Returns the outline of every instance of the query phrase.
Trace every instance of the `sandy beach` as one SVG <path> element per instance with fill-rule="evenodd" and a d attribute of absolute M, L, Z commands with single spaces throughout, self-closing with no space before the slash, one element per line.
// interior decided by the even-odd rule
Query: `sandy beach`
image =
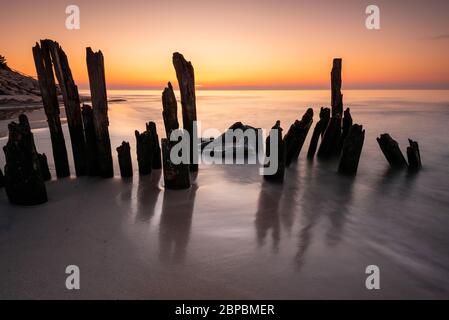
<path fill-rule="evenodd" d="M 287 169 L 284 185 L 267 184 L 258 173 L 257 165 L 201 165 L 192 188 L 184 191 L 165 191 L 160 170 L 149 176 L 137 176 L 134 129 L 143 129 L 146 121 L 156 121 L 160 137 L 163 133 L 159 91 L 110 91 L 108 97 L 122 102 L 110 102 L 110 130 L 114 159 L 115 178 L 109 179 L 74 177 L 47 182 L 48 203 L 33 208 L 9 205 L 4 189 L 0 189 L 0 299 L 41 299 L 51 298 L 72 299 L 271 299 L 338 298 L 348 299 L 445 298 L 449 295 L 448 214 L 449 166 L 447 162 L 449 91 L 352 91 L 344 92 L 355 122 L 365 124 L 366 138 L 357 176 L 353 178 L 338 176 L 336 162 L 307 161 L 303 150 L 297 163 Z M 198 114 L 203 126 L 224 129 L 237 120 L 268 129 L 278 118 L 285 129 L 309 107 L 313 107 L 317 122 L 319 108 L 329 102 L 328 91 L 198 91 Z M 419 139 L 424 168 L 417 175 L 390 172 L 375 139 L 382 132 L 390 132 L 404 149 L 409 138 Z M 38 151 L 49 155 L 50 169 L 55 177 L 49 135 L 42 109 L 29 112 Z M 115 149 L 123 139 L 131 142 L 134 170 L 133 179 L 120 179 Z M 365 287 L 365 267 L 372 264 L 378 265 L 382 271 L 381 290 L 368 292 Z M 81 290 L 71 292 L 65 288 L 65 267 L 72 264 L 78 265 L 81 273 Z M 6 143 L 5 131 L 9 118 L 0 121 L 0 147 Z M 67 148 L 71 151 L 67 128 L 64 123 Z M 69 150 L 69 158 L 73 174 L 73 160 Z M 0 156 L 0 166 L 4 165 L 3 151 Z M 304 147 L 309 145 L 310 133 Z"/>

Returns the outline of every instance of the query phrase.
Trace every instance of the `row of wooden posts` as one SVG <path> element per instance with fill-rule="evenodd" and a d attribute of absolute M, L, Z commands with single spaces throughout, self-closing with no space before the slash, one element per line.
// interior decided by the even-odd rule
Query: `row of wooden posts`
<path fill-rule="evenodd" d="M 93 52 L 91 48 L 86 48 L 86 59 L 89 78 L 92 106 L 84 104 L 80 109 L 80 100 L 77 87 L 73 79 L 66 54 L 57 42 L 50 40 L 42 40 L 32 48 L 44 107 L 48 122 L 57 178 L 70 176 L 67 152 L 60 117 L 55 74 L 61 91 L 65 108 L 72 147 L 76 176 L 88 175 L 108 178 L 114 176 L 111 145 L 109 134 L 108 106 L 103 56 L 101 51 Z M 316 155 L 321 159 L 340 157 L 338 173 L 352 175 L 356 174 L 365 136 L 362 126 L 354 123 L 348 107 L 343 113 L 343 96 L 341 92 L 342 81 L 341 77 L 342 59 L 334 59 L 331 74 L 331 108 L 320 108 L 320 119 L 314 128 L 307 155 L 310 160 Z M 6 158 L 5 177 L 0 169 L 0 187 L 5 186 L 7 194 L 11 203 L 25 205 L 39 204 L 48 201 L 44 181 L 51 179 L 46 155 L 37 153 L 32 132 L 26 116 L 21 114 L 18 123 L 13 122 L 9 124 L 9 140 L 4 149 Z M 165 189 L 182 189 L 191 187 L 189 172 L 198 171 L 198 165 L 193 163 L 193 152 L 190 152 L 190 164 L 174 164 L 170 158 L 171 149 L 176 142 L 170 141 L 169 137 L 173 130 L 179 129 L 177 114 L 177 101 L 170 81 L 162 94 L 163 116 L 166 137 L 162 139 L 160 145 L 155 122 L 149 121 L 144 132 L 135 131 L 138 169 L 141 175 L 150 174 L 153 169 L 163 169 Z M 313 122 L 313 110 L 309 108 L 300 120 L 296 120 L 283 137 L 279 120 L 272 129 L 278 129 L 278 168 L 275 174 L 264 176 L 269 181 L 283 182 L 286 167 L 297 160 Z M 193 65 L 178 53 L 173 53 L 173 60 L 181 95 L 183 128 L 192 138 L 197 119 L 194 72 Z M 402 168 L 407 167 L 411 170 L 417 170 L 422 166 L 417 142 L 411 140 L 407 151 L 408 165 L 396 141 L 387 134 L 383 134 L 377 139 L 384 155 L 393 168 Z M 130 142 L 123 141 L 117 149 L 121 177 L 129 177 L 133 175 Z M 256 130 L 258 136 L 260 130 L 238 122 L 229 129 Z M 270 134 L 266 140 L 265 155 L 270 156 Z M 190 150 L 198 147 L 194 139 L 190 139 Z M 256 142 L 255 150 L 260 150 Z"/>

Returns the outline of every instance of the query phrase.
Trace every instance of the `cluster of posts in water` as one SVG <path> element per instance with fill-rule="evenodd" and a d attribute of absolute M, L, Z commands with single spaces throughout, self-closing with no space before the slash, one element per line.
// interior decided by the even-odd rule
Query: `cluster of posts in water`
<path fill-rule="evenodd" d="M 81 105 L 77 87 L 73 79 L 66 54 L 57 42 L 50 40 L 42 40 L 33 47 L 33 54 L 44 107 L 48 122 L 57 178 L 70 176 L 67 151 L 61 124 L 55 74 L 62 94 L 72 146 L 76 175 L 100 176 L 106 178 L 113 177 L 113 161 L 109 133 L 108 107 L 103 54 L 99 51 L 94 53 L 90 47 L 86 49 L 86 56 L 92 105 Z M 177 101 L 170 81 L 162 93 L 163 115 L 166 137 L 162 139 L 160 147 L 155 122 L 148 122 L 144 132 L 135 131 L 138 168 L 141 175 L 151 174 L 152 169 L 163 169 L 164 187 L 168 189 L 185 189 L 191 187 L 190 172 L 198 170 L 198 164 L 194 164 L 192 151 L 188 163 L 175 164 L 171 161 L 170 153 L 176 142 L 169 139 L 173 130 L 184 130 L 192 137 L 197 121 L 194 72 L 193 65 L 178 53 L 173 53 L 173 61 L 181 96 L 183 129 L 179 129 L 177 114 Z M 338 172 L 347 175 L 356 175 L 366 132 L 361 125 L 353 123 L 349 107 L 343 113 L 343 96 L 341 92 L 342 81 L 341 77 L 342 59 L 334 59 L 331 74 L 331 108 L 321 108 L 318 122 L 314 128 L 307 155 L 309 159 L 317 158 L 324 159 L 340 157 Z M 0 188 L 5 186 L 10 203 L 22 205 L 35 205 L 47 202 L 45 182 L 51 178 L 46 155 L 38 153 L 27 117 L 21 114 L 18 122 L 9 123 L 9 138 L 4 150 L 6 159 L 5 177 L 0 169 Z M 266 140 L 265 155 L 270 155 L 271 132 L 276 131 L 278 167 L 275 173 L 263 176 L 268 181 L 283 182 L 286 167 L 297 160 L 313 121 L 313 111 L 310 107 L 300 120 L 295 120 L 283 138 L 280 120 L 276 122 Z M 413 172 L 422 168 L 418 143 L 411 140 L 407 150 L 408 164 L 396 141 L 388 134 L 382 134 L 377 140 L 382 151 L 392 168 L 407 168 Z M 133 176 L 130 144 L 124 140 L 116 149 L 122 178 Z M 228 129 L 255 130 L 262 130 L 237 122 Z M 190 139 L 190 151 L 197 147 L 195 140 Z M 202 143 L 201 148 L 212 142 L 212 139 Z M 256 140 L 255 150 L 260 150 Z"/>

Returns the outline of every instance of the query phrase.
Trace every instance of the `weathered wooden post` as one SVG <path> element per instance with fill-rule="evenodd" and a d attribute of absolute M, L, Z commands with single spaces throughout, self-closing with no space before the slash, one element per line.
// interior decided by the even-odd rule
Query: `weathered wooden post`
<path fill-rule="evenodd" d="M 121 145 L 122 146 L 117 147 L 116 149 L 118 154 L 118 158 L 121 176 L 122 177 L 132 177 L 133 175 L 132 160 L 131 158 L 130 145 L 128 142 L 123 141 Z"/>
<path fill-rule="evenodd" d="M 162 148 L 163 166 L 164 182 L 165 188 L 170 189 L 176 190 L 181 189 L 186 189 L 190 187 L 190 181 L 189 166 L 183 163 L 175 164 L 171 161 L 170 157 L 170 153 L 173 146 L 176 142 L 169 141 L 168 139 L 162 139 Z"/>
<path fill-rule="evenodd" d="M 337 151 L 338 154 L 340 154 L 342 150 L 344 143 L 345 140 L 353 124 L 353 121 L 350 112 L 350 108 L 346 108 L 346 109 L 344 112 L 343 123 L 342 132 L 339 143 Z"/>
<path fill-rule="evenodd" d="M 158 136 L 155 122 L 151 121 L 150 122 L 146 124 L 146 129 L 150 134 L 152 141 L 152 156 L 153 154 L 152 163 L 152 169 L 161 169 L 162 167 L 161 155 L 161 151 L 159 143 L 159 138 Z"/>
<path fill-rule="evenodd" d="M 45 153 L 41 154 L 38 153 L 38 158 L 40 166 L 42 176 L 44 181 L 52 180 L 51 179 L 51 172 L 50 174 L 47 158 Z"/>
<path fill-rule="evenodd" d="M 93 113 L 92 107 L 86 104 L 83 104 L 82 109 L 82 114 L 84 131 L 86 152 L 87 166 L 87 174 L 90 176 L 95 176 L 100 175 L 98 164 L 97 151 Z"/>
<path fill-rule="evenodd" d="M 47 43 L 41 41 L 41 47 L 38 42 L 33 48 L 33 55 L 40 89 L 43 103 L 49 127 L 52 145 L 54 159 L 57 177 L 66 177 L 70 175 L 69 165 L 66 147 L 60 119 L 60 112 L 55 81 L 53 71 L 50 53 L 50 49 Z"/>
<path fill-rule="evenodd" d="M 417 142 L 410 139 L 409 140 L 409 145 L 407 148 L 407 155 L 409 166 L 409 170 L 413 172 L 417 171 L 422 168 L 419 146 Z"/>
<path fill-rule="evenodd" d="M 350 128 L 342 149 L 342 155 L 339 166 L 338 171 L 339 173 L 349 175 L 354 175 L 357 173 L 358 165 L 361 153 L 363 146 L 365 135 L 365 131 L 361 125 L 355 124 Z"/>
<path fill-rule="evenodd" d="M 39 160 L 34 141 L 33 135 L 31 131 L 27 117 L 23 114 L 19 116 L 19 123 L 12 122 L 8 125 L 9 133 L 9 138 L 7 143 L 4 147 L 6 161 L 5 172 L 5 184 L 7 196 L 12 204 L 23 205 L 35 205 L 47 202 L 47 195 L 44 181 L 42 175 Z"/>
<path fill-rule="evenodd" d="M 173 55 L 173 63 L 176 73 L 181 95 L 181 99 L 183 123 L 183 128 L 190 134 L 190 166 L 189 164 L 190 171 L 198 171 L 198 166 L 197 159 L 198 147 L 194 135 L 194 131 L 196 132 L 196 123 L 197 118 L 196 109 L 195 84 L 193 67 L 190 61 L 186 61 L 182 54 L 175 52 Z"/>
<path fill-rule="evenodd" d="M 140 133 L 136 129 L 135 134 L 136 140 L 137 162 L 138 160 L 139 173 L 142 175 L 146 175 L 151 174 L 153 158 L 153 147 L 152 142 L 153 140 L 149 131 L 145 131 Z"/>
<path fill-rule="evenodd" d="M 401 151 L 397 142 L 387 133 L 383 134 L 381 136 L 376 139 L 385 157 L 389 163 L 392 168 L 400 169 L 406 167 L 407 163 Z"/>
<path fill-rule="evenodd" d="M 315 155 L 318 144 L 319 138 L 323 136 L 326 129 L 328 125 L 330 118 L 330 109 L 328 108 L 324 108 L 322 107 L 320 111 L 320 119 L 317 123 L 314 129 L 312 137 L 310 143 L 308 153 L 307 155 L 308 159 L 313 159 Z"/>
<path fill-rule="evenodd" d="M 0 168 L 0 188 L 3 188 L 5 183 L 4 178 L 4 176 L 2 171 Z"/>
<path fill-rule="evenodd" d="M 286 150 L 286 166 L 288 167 L 292 162 L 297 160 L 306 138 L 310 128 L 313 122 L 313 111 L 310 107 L 303 116 L 300 121 L 296 120 L 294 124 L 292 124 L 288 132 L 284 137 L 285 146 Z"/>
<path fill-rule="evenodd" d="M 163 117 L 166 134 L 167 139 L 170 139 L 170 133 L 174 130 L 178 129 L 179 125 L 177 115 L 177 103 L 175 95 L 172 86 L 170 82 L 168 82 L 168 86 L 164 90 L 162 94 L 163 113 Z"/>
<path fill-rule="evenodd" d="M 67 56 L 60 45 L 58 43 L 51 40 L 42 40 L 51 49 L 50 51 L 57 79 L 60 87 L 64 102 L 70 136 L 76 174 L 77 176 L 81 176 L 87 174 L 87 166 L 85 142 L 79 96 L 77 87 L 73 79 Z"/>
<path fill-rule="evenodd" d="M 271 175 L 267 174 L 264 175 L 265 180 L 273 182 L 278 182 L 282 183 L 284 179 L 285 169 L 285 164 L 286 150 L 284 141 L 282 138 L 282 130 L 279 119 L 272 128 L 269 135 L 266 139 L 266 156 L 272 158 L 275 156 L 278 164 L 277 169 L 275 173 Z M 273 134 L 276 129 L 277 131 L 277 139 L 276 144 L 277 142 L 278 151 L 277 155 L 273 155 L 270 146 L 270 141 L 274 136 Z M 273 165 L 269 162 L 264 165 L 265 169 Z"/>
<path fill-rule="evenodd" d="M 332 116 L 326 129 L 319 149 L 317 155 L 320 159 L 328 159 L 338 154 L 338 145 L 341 138 L 343 105 L 343 96 L 341 93 L 342 77 L 341 79 L 342 63 L 342 59 L 336 57 L 333 61 L 333 65 L 331 73 L 331 98 Z"/>
<path fill-rule="evenodd" d="M 95 133 L 97 149 L 97 156 L 100 175 L 105 178 L 113 177 L 113 166 L 112 153 L 109 132 L 108 128 L 109 124 L 108 115 L 108 108 L 104 64 L 104 60 L 102 52 L 100 51 L 94 53 L 89 46 L 86 50 L 86 57 L 90 87 L 92 102 Z"/>

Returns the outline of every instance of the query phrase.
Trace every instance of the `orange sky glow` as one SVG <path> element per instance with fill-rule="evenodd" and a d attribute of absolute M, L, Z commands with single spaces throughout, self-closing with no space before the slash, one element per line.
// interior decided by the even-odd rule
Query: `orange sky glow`
<path fill-rule="evenodd" d="M 74 77 L 80 88 L 88 88 L 88 81 L 85 60 L 85 47 L 90 46 L 95 50 L 101 49 L 104 55 L 108 88 L 161 89 L 168 81 L 177 82 L 171 62 L 172 52 L 179 51 L 194 64 L 197 87 L 202 89 L 301 88 L 328 88 L 332 57 L 343 57 L 343 79 L 345 88 L 449 88 L 449 1 L 373 1 L 381 8 L 381 30 L 371 31 L 365 28 L 365 8 L 372 2 L 351 0 L 337 1 L 266 0 L 250 1 L 221 0 L 161 1 L 150 0 L 110 1 L 87 1 L 83 0 L 65 1 L 17 1 L 3 3 L 0 15 L 1 45 L 0 54 L 6 56 L 9 66 L 30 75 L 36 75 L 31 49 L 38 39 L 49 38 L 58 41 L 67 53 Z M 81 30 L 67 30 L 65 26 L 65 7 L 70 4 L 79 5 L 81 14 Z"/>

